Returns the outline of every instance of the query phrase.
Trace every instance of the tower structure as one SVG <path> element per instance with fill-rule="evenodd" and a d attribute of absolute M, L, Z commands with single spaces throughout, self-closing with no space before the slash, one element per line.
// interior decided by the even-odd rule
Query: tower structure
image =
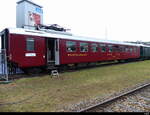
<path fill-rule="evenodd" d="M 42 9 L 43 7 L 35 3 L 30 0 L 21 0 L 17 2 L 16 15 L 16 27 L 19 28 L 30 28 L 30 29 L 39 24 L 43 24 L 43 9 Z"/>

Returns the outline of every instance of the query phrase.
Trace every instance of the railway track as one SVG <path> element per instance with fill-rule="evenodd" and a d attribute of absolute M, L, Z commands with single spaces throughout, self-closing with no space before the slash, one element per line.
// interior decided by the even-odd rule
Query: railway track
<path fill-rule="evenodd" d="M 146 84 L 140 86 L 136 88 L 121 94 L 110 99 L 108 99 L 104 101 L 88 107 L 83 109 L 78 110 L 75 112 L 150 112 L 150 83 L 146 83 Z"/>

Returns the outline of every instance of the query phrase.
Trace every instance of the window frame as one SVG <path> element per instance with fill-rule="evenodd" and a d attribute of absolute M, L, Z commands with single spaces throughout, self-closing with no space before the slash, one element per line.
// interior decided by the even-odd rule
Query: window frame
<path fill-rule="evenodd" d="M 29 37 L 27 38 L 26 39 L 26 51 L 32 52 L 35 51 L 35 39 L 30 37 Z M 31 43 L 31 41 L 32 41 L 32 42 Z M 34 44 L 31 44 L 32 43 Z"/>
<path fill-rule="evenodd" d="M 98 52 L 98 44 L 97 43 L 91 43 L 91 50 L 94 53 Z M 96 49 L 96 51 L 94 51 Z M 94 49 L 94 48 L 96 48 Z"/>
<path fill-rule="evenodd" d="M 120 48 L 119 45 L 113 45 L 112 47 L 113 51 L 111 52 L 120 52 Z"/>
<path fill-rule="evenodd" d="M 66 41 L 66 42 L 65 46 L 66 44 L 66 51 L 69 52 L 77 52 L 77 42 L 75 41 Z M 73 43 L 74 42 L 75 43 L 74 47 L 75 45 L 75 50 L 70 51 L 68 50 L 69 46 L 68 48 L 69 45 L 67 44 L 68 42 L 72 42 Z"/>
<path fill-rule="evenodd" d="M 129 51 L 129 47 L 125 47 L 125 52 L 128 53 Z"/>
<path fill-rule="evenodd" d="M 138 48 L 134 47 L 134 52 L 137 53 L 137 49 Z"/>
<path fill-rule="evenodd" d="M 112 53 L 113 51 L 113 45 L 108 45 L 108 52 Z"/>
<path fill-rule="evenodd" d="M 106 44 L 99 43 L 101 44 L 99 44 L 100 50 L 100 51 L 104 53 L 105 52 L 107 52 L 107 48 Z M 104 47 L 104 51 L 103 49 Z"/>
<path fill-rule="evenodd" d="M 133 53 L 133 49 L 134 48 L 130 47 L 130 53 Z"/>
<path fill-rule="evenodd" d="M 79 47 L 80 51 L 80 52 L 89 52 L 89 43 L 84 42 L 80 42 L 79 45 L 80 49 Z M 81 48 L 82 47 L 84 47 L 84 49 L 87 44 L 87 50 L 88 51 L 82 51 Z M 86 44 L 86 45 L 82 46 L 84 45 L 81 46 L 81 44 Z"/>
<path fill-rule="evenodd" d="M 125 52 L 125 46 L 119 46 L 119 51 L 121 52 Z"/>

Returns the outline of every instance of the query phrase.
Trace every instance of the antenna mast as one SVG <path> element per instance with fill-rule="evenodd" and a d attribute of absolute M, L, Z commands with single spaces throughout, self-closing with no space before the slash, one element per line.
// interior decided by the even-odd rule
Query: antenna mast
<path fill-rule="evenodd" d="M 106 25 L 105 27 L 105 38 L 107 41 L 108 37 L 108 29 Z"/>

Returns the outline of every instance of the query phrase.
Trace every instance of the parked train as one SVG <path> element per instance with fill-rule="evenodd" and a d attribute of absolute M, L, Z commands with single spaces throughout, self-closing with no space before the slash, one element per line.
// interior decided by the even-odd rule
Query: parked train
<path fill-rule="evenodd" d="M 75 65 L 73 66 L 83 65 L 81 64 L 86 65 L 97 62 L 109 61 L 116 60 L 120 61 L 125 60 L 145 59 L 149 59 L 150 57 L 150 46 L 128 43 L 116 41 L 98 39 L 85 37 L 75 36 L 69 33 L 65 32 L 43 29 L 45 30 L 35 30 L 19 28 L 8 28 L 3 30 L 0 34 L 2 41 L 1 45 L 2 49 L 6 49 L 7 53 L 7 58 L 8 62 L 11 67 L 18 67 L 25 71 L 30 73 L 31 72 L 35 73 L 40 72 L 42 70 L 47 68 L 52 69 L 55 67 L 63 67 Z"/>

